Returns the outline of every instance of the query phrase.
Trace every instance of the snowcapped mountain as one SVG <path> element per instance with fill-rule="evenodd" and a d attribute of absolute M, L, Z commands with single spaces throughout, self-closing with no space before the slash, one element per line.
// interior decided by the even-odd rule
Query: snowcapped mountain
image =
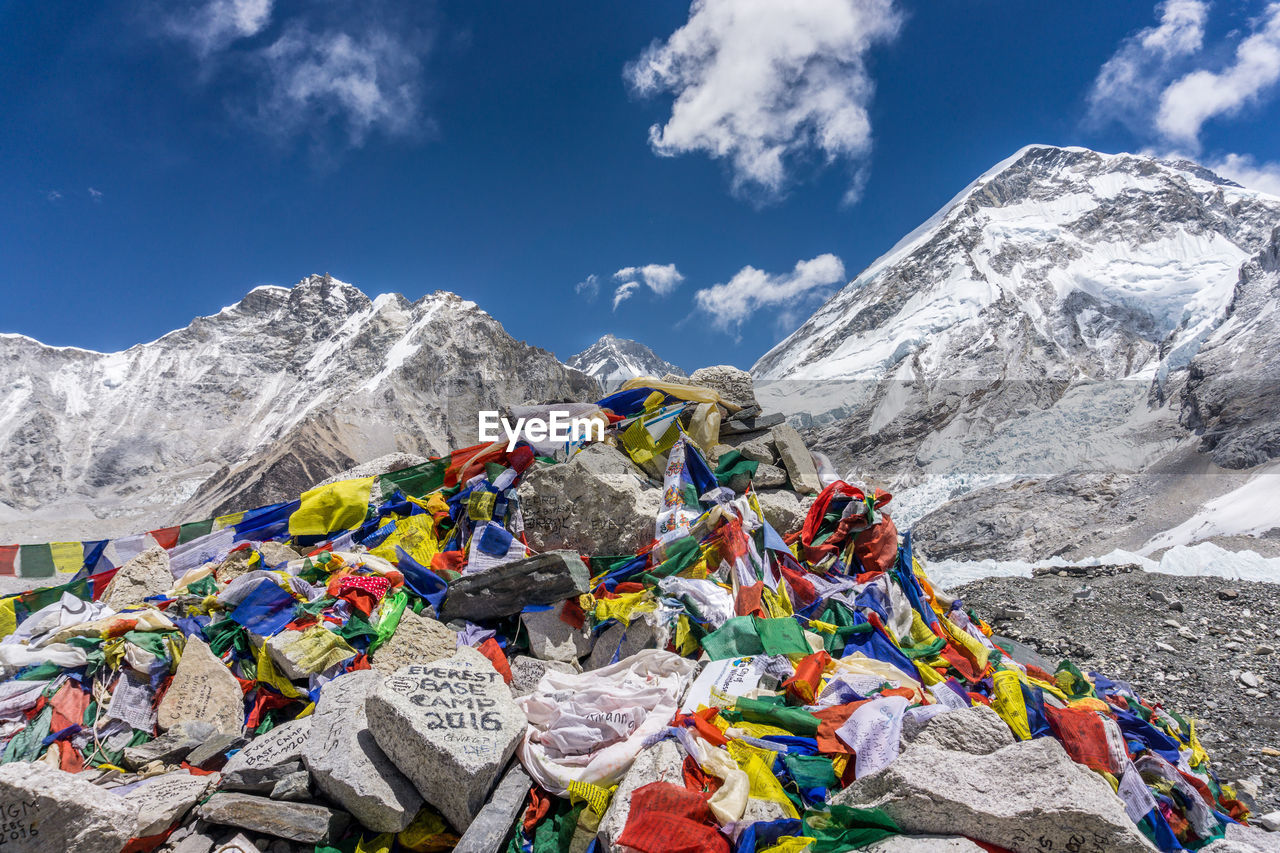
<path fill-rule="evenodd" d="M 631 378 L 643 375 L 661 377 L 669 373 L 683 377 L 687 375 L 682 369 L 660 358 L 652 349 L 638 342 L 606 334 L 590 347 L 567 360 L 567 365 L 601 381 L 607 390 L 612 390 Z"/>
<path fill-rule="evenodd" d="M 477 410 L 544 398 L 589 397 L 599 391 L 597 382 L 560 364 L 549 352 L 513 340 L 489 314 L 452 293 L 436 292 L 413 303 L 396 293 L 370 298 L 354 286 L 324 276 L 311 276 L 292 288 L 259 286 L 238 303 L 155 340 L 113 354 L 47 346 L 21 335 L 0 335 L 0 541 L 29 541 L 125 533 L 276 501 L 351 465 L 397 450 L 426 455 L 475 442 Z"/>
<path fill-rule="evenodd" d="M 935 517 L 921 527 L 944 552 L 947 541 L 991 544 L 995 551 L 1024 532 L 1018 525 L 1053 527 L 1039 515 L 1082 513 L 1081 501 L 1130 500 L 1128 479 L 1200 440 L 1189 432 L 1207 429 L 1206 447 L 1229 435 L 1242 414 L 1201 373 L 1225 376 L 1242 348 L 1254 347 L 1256 359 L 1275 365 L 1277 350 L 1270 313 L 1277 299 L 1266 287 L 1280 199 L 1245 189 L 1191 162 L 1031 145 L 987 172 L 851 282 L 753 367 L 762 403 L 793 414 L 844 470 L 896 492 L 895 505 L 904 522 L 960 511 L 945 502 L 973 492 L 989 522 L 987 531 L 957 528 L 958 521 Z M 1260 418 L 1271 441 L 1247 460 L 1225 447 L 1214 464 L 1257 463 L 1280 453 L 1274 404 Z M 1243 268 L 1257 283 L 1247 296 L 1239 291 Z M 1268 349 L 1256 350 L 1262 334 L 1272 335 Z"/>

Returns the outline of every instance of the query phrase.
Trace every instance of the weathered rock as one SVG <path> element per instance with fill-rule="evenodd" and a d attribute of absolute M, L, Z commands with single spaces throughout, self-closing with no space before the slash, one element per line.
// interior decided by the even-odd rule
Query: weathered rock
<path fill-rule="evenodd" d="M 217 778 L 211 775 L 195 775 L 182 771 L 149 778 L 129 789 L 121 798 L 138 810 L 138 827 L 135 832 L 136 837 L 146 837 L 159 834 L 180 820 L 208 791 Z"/>
<path fill-rule="evenodd" d="M 526 473 L 518 492 L 528 540 L 534 550 L 570 549 L 580 553 L 628 554 L 638 552 L 652 537 L 653 521 L 661 506 L 661 491 L 619 450 L 602 443 L 592 443 L 564 464 L 536 467 Z"/>
<path fill-rule="evenodd" d="M 868 853 L 982 853 L 983 849 L 967 838 L 959 836 L 892 836 L 874 844 L 867 848 Z"/>
<path fill-rule="evenodd" d="M 532 692 L 543 675 L 549 670 L 554 670 L 564 672 L 575 672 L 579 671 L 574 665 L 560 661 L 541 660 L 525 655 L 517 655 L 509 659 L 509 664 L 512 674 L 512 681 L 509 686 L 511 690 L 513 698 L 518 698 Z"/>
<path fill-rule="evenodd" d="M 174 579 L 171 572 L 168 552 L 158 545 L 145 550 L 125 563 L 111 580 L 102 595 L 101 602 L 115 610 L 139 604 L 148 597 L 165 593 L 173 587 Z"/>
<path fill-rule="evenodd" d="M 199 808 L 200 817 L 206 821 L 309 844 L 318 844 L 336 836 L 349 822 L 350 816 L 345 813 L 310 803 L 294 803 L 239 793 L 216 793 Z"/>
<path fill-rule="evenodd" d="M 217 727 L 212 723 L 202 720 L 189 720 L 180 723 L 153 740 L 136 746 L 125 748 L 122 759 L 124 766 L 130 769 L 136 769 L 157 760 L 165 764 L 178 764 L 189 754 L 200 746 L 217 731 Z"/>
<path fill-rule="evenodd" d="M 785 486 L 788 480 L 788 474 L 781 468 L 768 464 L 759 464 L 754 474 L 750 476 L 741 473 L 731 478 L 727 484 L 729 488 L 740 494 L 745 492 L 749 483 L 760 489 L 776 489 Z"/>
<path fill-rule="evenodd" d="M 817 494 L 822 488 L 812 457 L 797 430 L 788 424 L 781 424 L 772 428 L 772 438 L 782 462 L 790 478 L 792 489 L 801 494 Z"/>
<path fill-rule="evenodd" d="M 225 772 L 219 786 L 220 790 L 230 790 L 265 795 L 270 795 L 278 783 L 287 777 L 306 769 L 300 757 L 289 761 L 262 769 L 246 769 L 239 771 L 228 779 Z"/>
<path fill-rule="evenodd" d="M 199 637 L 191 636 L 187 640 L 175 675 L 158 708 L 158 726 L 163 732 L 186 720 L 211 722 L 221 731 L 239 733 L 243 728 L 245 720 L 243 691 L 238 680 Z"/>
<path fill-rule="evenodd" d="M 420 793 L 459 831 L 465 831 L 484 804 L 496 778 L 511 757 L 528 721 L 512 700 L 510 691 L 488 659 L 470 647 L 461 647 L 455 656 L 421 666 L 411 665 L 384 679 L 369 695 L 366 704 L 370 727 L 378 744 L 399 769 L 412 780 Z"/>
<path fill-rule="evenodd" d="M 366 700 L 380 683 L 384 675 L 370 669 L 348 673 L 322 686 L 308 737 L 302 751 L 304 762 L 321 791 L 348 810 L 366 827 L 377 832 L 399 832 L 407 826 L 422 806 L 422 800 L 410 779 L 403 775 L 375 741 L 366 712 Z"/>
<path fill-rule="evenodd" d="M 757 414 L 749 415 L 739 414 L 722 422 L 720 435 L 728 437 L 749 433 L 756 433 L 783 423 L 785 419 L 783 415 L 775 413 L 765 415 Z"/>
<path fill-rule="evenodd" d="M 773 465 L 778 461 L 778 457 L 770 438 L 765 435 L 739 444 L 736 449 L 746 459 L 767 465 Z"/>
<path fill-rule="evenodd" d="M 262 853 L 261 849 L 250 840 L 248 836 L 241 832 L 237 832 L 228 840 L 218 845 L 213 849 L 213 853 Z"/>
<path fill-rule="evenodd" d="M 477 621 L 516 614 L 529 604 L 549 604 L 586 593 L 589 589 L 590 572 L 575 551 L 551 551 L 495 566 L 482 572 L 462 576 L 449 584 L 448 594 L 443 604 L 441 616 L 445 622 L 461 619 Z"/>
<path fill-rule="evenodd" d="M 620 836 L 630 811 L 632 794 L 639 788 L 656 781 L 664 781 L 683 786 L 683 773 L 684 751 L 670 739 L 665 739 L 639 753 L 621 782 L 600 822 L 598 835 L 604 850 L 613 850 L 616 839 Z"/>
<path fill-rule="evenodd" d="M 653 626 L 643 616 L 639 616 L 627 625 L 617 622 L 600 634 L 583 669 L 589 671 L 609 665 L 616 658 L 620 660 L 630 657 L 643 649 L 655 647 L 657 638 Z"/>
<path fill-rule="evenodd" d="M 305 717 L 284 724 L 256 738 L 229 759 L 222 770 L 221 787 L 234 790 L 252 790 L 264 788 L 267 792 L 287 773 L 296 772 L 295 766 L 300 761 L 303 747 L 309 734 L 313 718 Z"/>
<path fill-rule="evenodd" d="M 481 809 L 454 848 L 454 853 L 498 853 L 505 849 L 508 838 L 522 810 L 533 781 L 517 761 L 513 761 L 494 791 L 487 804 Z"/>
<path fill-rule="evenodd" d="M 257 550 L 261 553 L 263 561 L 267 567 L 274 567 L 294 560 L 301 559 L 301 555 L 291 547 L 280 542 L 264 541 L 256 545 Z"/>
<path fill-rule="evenodd" d="M 801 497 L 789 490 L 766 490 L 756 491 L 757 499 L 767 521 L 782 535 L 800 529 L 810 508 L 816 499 L 812 496 Z"/>
<path fill-rule="evenodd" d="M 521 613 L 521 620 L 528 633 L 530 653 L 538 659 L 574 662 L 592 650 L 590 631 L 575 628 L 561 619 L 564 603 L 559 603 L 546 610 Z"/>
<path fill-rule="evenodd" d="M 388 641 L 377 648 L 370 657 L 370 664 L 376 670 L 385 674 L 393 673 L 400 668 L 411 663 L 424 663 L 452 655 L 457 647 L 457 634 L 442 623 L 427 616 L 416 614 L 407 608 L 403 613 L 396 631 Z"/>
<path fill-rule="evenodd" d="M 15 762 L 0 766 L 0 801 L 3 805 L 4 841 L 5 853 L 47 853 L 61 851 L 80 853 L 117 853 L 135 833 L 138 823 L 137 806 L 76 776 L 42 763 Z"/>
<path fill-rule="evenodd" d="M 970 708 L 943 713 L 934 717 L 916 732 L 909 734 L 904 724 L 904 739 L 916 744 L 928 744 L 944 749 L 962 752 L 974 755 L 986 755 L 1016 742 L 1007 724 L 989 706 L 977 704 Z"/>
<path fill-rule="evenodd" d="M 686 382 L 715 390 L 723 400 L 741 408 L 758 406 L 754 392 L 753 380 L 749 372 L 727 365 L 717 365 L 700 368 L 694 371 Z"/>
<path fill-rule="evenodd" d="M 925 744 L 912 744 L 885 768 L 856 781 L 833 798 L 834 804 L 882 808 L 908 834 L 958 834 L 1020 853 L 1038 853 L 1046 849 L 1065 849 L 1085 843 L 1100 851 L 1149 851 L 1151 847 L 1127 816 L 1122 802 L 1100 777 L 1070 759 L 1059 743 L 1051 738 L 1039 738 L 1010 745 L 986 755 L 976 755 Z"/>
<path fill-rule="evenodd" d="M 174 839 L 177 833 L 183 831 L 181 826 L 161 849 L 167 853 L 211 853 L 217 843 L 217 838 L 213 836 L 216 829 L 200 819 L 189 825 L 193 831 L 179 839 Z M 222 831 L 219 827 L 216 831 Z"/>
<path fill-rule="evenodd" d="M 248 740 L 241 735 L 224 732 L 216 732 L 187 756 L 186 760 L 191 766 L 203 769 L 217 769 L 226 763 L 226 752 L 242 747 Z"/>
<path fill-rule="evenodd" d="M 303 769 L 287 775 L 278 781 L 269 793 L 270 799 L 294 801 L 305 801 L 311 798 L 311 775 Z"/>

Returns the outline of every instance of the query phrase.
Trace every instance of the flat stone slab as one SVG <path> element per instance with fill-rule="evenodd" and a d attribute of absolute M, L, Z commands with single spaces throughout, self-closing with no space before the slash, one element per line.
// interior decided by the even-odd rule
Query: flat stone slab
<path fill-rule="evenodd" d="M 5 853 L 111 853 L 117 853 L 136 832 L 138 821 L 137 806 L 87 781 L 43 763 L 15 762 L 0 766 L 0 812 L 3 816 Z"/>
<path fill-rule="evenodd" d="M 308 737 L 302 749 L 303 760 L 320 790 L 348 810 L 366 827 L 377 832 L 399 832 L 406 828 L 423 805 L 423 800 L 415 786 L 380 748 L 371 732 L 366 709 L 366 699 L 385 677 L 374 670 L 359 670 L 330 681 L 322 687 Z"/>
<path fill-rule="evenodd" d="M 457 633 L 436 619 L 417 614 L 406 608 L 394 634 L 371 654 L 369 659 L 372 668 L 386 674 L 391 674 L 403 666 L 426 663 L 438 659 L 451 656 L 457 649 Z"/>
<path fill-rule="evenodd" d="M 239 793 L 216 793 L 200 807 L 199 816 L 206 821 L 308 844 L 318 844 L 336 836 L 349 822 L 349 814 L 309 803 L 295 803 Z"/>
<path fill-rule="evenodd" d="M 505 848 L 508 838 L 522 811 L 533 781 L 518 762 L 512 762 L 487 804 L 480 811 L 454 848 L 454 853 L 499 853 Z"/>
<path fill-rule="evenodd" d="M 284 724 L 256 738 L 229 759 L 222 769 L 222 788 L 242 789 L 266 785 L 268 791 L 282 775 L 278 771 L 286 767 L 290 773 L 294 765 L 301 760 L 303 746 L 308 738 L 312 723 L 312 717 L 305 717 Z"/>
<path fill-rule="evenodd" d="M 139 825 L 135 836 L 143 838 L 161 833 L 180 820 L 209 790 L 218 778 L 213 775 L 195 775 L 182 771 L 153 777 L 142 782 L 120 795 L 124 800 L 137 808 Z"/>
<path fill-rule="evenodd" d="M 443 604 L 441 617 L 446 623 L 458 619 L 479 621 L 517 614 L 527 605 L 553 604 L 589 591 L 590 572 L 575 551 L 551 551 L 495 566 L 484 571 L 462 576 L 449 584 L 448 594 Z"/>
<path fill-rule="evenodd" d="M 176 673 L 158 708 L 157 726 L 164 732 L 184 721 L 205 721 L 214 724 L 218 730 L 238 734 L 243 730 L 245 720 L 243 691 L 238 680 L 201 639 L 191 635 L 187 639 Z"/>
<path fill-rule="evenodd" d="M 800 434 L 794 427 L 784 423 L 773 427 L 771 435 L 775 447 L 790 478 L 792 489 L 801 494 L 815 494 L 821 491 L 822 487 L 811 455 Z"/>
<path fill-rule="evenodd" d="M 908 834 L 958 835 L 1005 848 L 1015 853 L 1041 853 L 1046 850 L 1074 850 L 1083 853 L 1123 853 L 1153 849 L 1126 814 L 1123 803 L 1101 777 L 1072 761 L 1057 741 L 1046 737 L 1015 743 L 984 755 L 945 749 L 926 743 L 910 744 L 891 764 L 854 782 L 832 798 L 833 804 L 881 808 Z"/>
<path fill-rule="evenodd" d="M 191 720 L 179 724 L 155 739 L 139 745 L 125 748 L 122 759 L 123 765 L 130 769 L 137 769 L 153 761 L 158 760 L 165 764 L 177 764 L 193 751 L 199 747 L 218 730 L 213 723 L 200 720 Z"/>
<path fill-rule="evenodd" d="M 507 764 L 528 725 L 522 711 L 514 703 L 509 689 L 487 658 L 470 647 L 461 647 L 453 657 L 422 665 L 410 665 L 387 677 L 369 696 L 366 705 L 370 727 L 378 744 L 401 771 L 411 779 L 425 800 L 436 808 L 455 829 L 464 833 L 486 802 L 496 778 Z"/>

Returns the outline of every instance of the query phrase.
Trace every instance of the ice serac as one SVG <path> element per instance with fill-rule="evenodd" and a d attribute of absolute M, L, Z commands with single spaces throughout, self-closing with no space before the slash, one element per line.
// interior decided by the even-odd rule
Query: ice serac
<path fill-rule="evenodd" d="M 652 349 L 638 342 L 606 334 L 591 346 L 571 357 L 565 362 L 568 366 L 600 381 L 606 391 L 612 391 L 628 380 L 640 376 L 650 376 L 661 377 L 668 374 L 682 377 L 686 375 L 682 369 L 659 357 Z"/>
<path fill-rule="evenodd" d="M 986 487 L 1048 483 L 1070 517 L 1091 513 L 1090 477 L 1053 482 L 1069 474 L 1130 474 L 1148 468 L 1201 436 L 1221 464 L 1257 464 L 1275 443 L 1276 407 L 1235 405 L 1213 378 L 1234 376 L 1229 355 L 1252 345 L 1259 371 L 1274 352 L 1274 323 L 1247 319 L 1276 307 L 1274 230 L 1280 218 L 1280 198 L 1245 189 L 1191 162 L 1033 144 L 987 172 L 838 292 L 796 331 L 757 361 L 752 370 L 763 407 L 788 413 L 815 449 L 830 454 L 842 474 L 887 487 L 903 529 L 955 497 Z M 1029 530 L 1050 513 L 1038 495 L 1026 490 L 1005 502 L 1001 530 Z M 965 540 L 962 513 L 952 513 L 918 542 L 929 545 Z M 1065 532 L 1036 537 L 1044 557 L 1072 544 Z"/>
<path fill-rule="evenodd" d="M 29 541 L 123 535 L 287 499 L 335 473 L 394 451 L 429 456 L 476 442 L 476 412 L 535 399 L 595 399 L 599 383 L 559 363 L 552 354 L 511 338 L 491 315 L 453 293 L 438 291 L 413 302 L 395 293 L 370 298 L 357 288 L 327 276 L 310 276 L 293 287 L 259 287 L 235 304 L 158 339 L 112 354 L 45 345 L 21 335 L 0 335 L 0 408 L 12 414 L 0 422 L 0 541 Z"/>

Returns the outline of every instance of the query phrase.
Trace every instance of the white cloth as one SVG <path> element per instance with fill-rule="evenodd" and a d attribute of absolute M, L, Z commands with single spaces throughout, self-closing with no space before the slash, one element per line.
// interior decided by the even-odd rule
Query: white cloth
<path fill-rule="evenodd" d="M 908 704 L 906 697 L 890 696 L 874 699 L 859 707 L 837 731 L 837 737 L 855 751 L 855 776 L 859 779 L 888 765 L 898 756 L 903 719 Z"/>
<path fill-rule="evenodd" d="M 8 644 L 26 643 L 32 645 L 38 645 L 43 638 L 61 628 L 92 621 L 111 615 L 114 611 L 108 606 L 86 601 L 64 591 L 60 600 L 31 614 L 7 637 L 2 642 Z"/>
<path fill-rule="evenodd" d="M 526 770 L 543 788 L 563 797 L 571 780 L 609 787 L 622 779 L 647 738 L 664 729 L 675 714 L 680 699 L 692 675 L 696 663 L 664 650 L 648 649 L 609 666 L 586 673 L 546 672 L 532 693 L 516 700 L 530 722 L 517 752 Z"/>
<path fill-rule="evenodd" d="M 665 595 L 693 603 L 703 618 L 711 624 L 713 628 L 718 628 L 735 615 L 735 610 L 733 596 L 728 590 L 711 580 L 682 578 L 674 575 L 659 580 L 659 588 Z"/>

